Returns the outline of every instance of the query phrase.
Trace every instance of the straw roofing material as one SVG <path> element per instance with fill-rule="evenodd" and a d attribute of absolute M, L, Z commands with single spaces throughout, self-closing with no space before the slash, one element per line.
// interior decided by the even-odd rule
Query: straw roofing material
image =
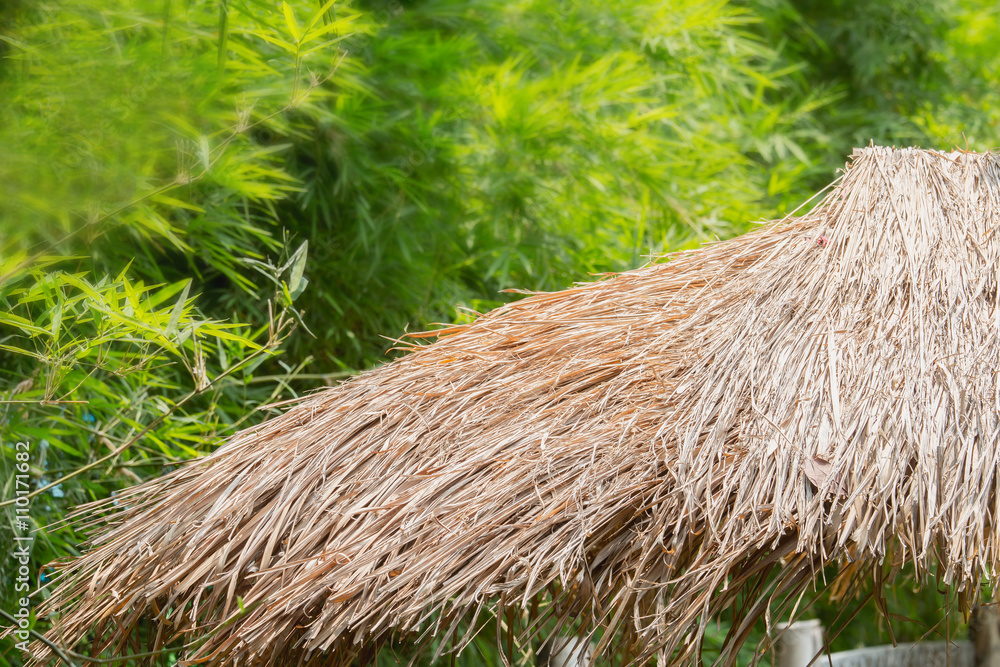
<path fill-rule="evenodd" d="M 697 660 L 699 638 L 709 620 L 738 602 L 729 646 L 739 646 L 753 621 L 774 601 L 792 599 L 830 561 L 911 562 L 924 572 L 938 563 L 945 582 L 975 599 L 981 576 L 997 572 L 1000 236 L 1000 161 L 995 155 L 874 148 L 854 152 L 853 163 L 815 211 L 632 272 L 504 306 L 466 325 L 437 332 L 438 341 L 304 401 L 281 416 L 238 434 L 211 456 L 127 492 L 107 520 L 87 554 L 66 564 L 47 610 L 62 614 L 49 636 L 73 643 L 94 627 L 107 645 L 125 647 L 140 617 L 153 617 L 156 641 L 212 635 L 191 655 L 224 664 L 295 660 L 346 666 L 366 647 L 397 632 L 431 628 L 438 637 L 490 611 L 533 609 L 606 637 L 599 649 L 628 648 L 640 659 L 658 651 L 678 662 Z M 860 577 L 865 568 L 853 565 L 845 576 Z"/>

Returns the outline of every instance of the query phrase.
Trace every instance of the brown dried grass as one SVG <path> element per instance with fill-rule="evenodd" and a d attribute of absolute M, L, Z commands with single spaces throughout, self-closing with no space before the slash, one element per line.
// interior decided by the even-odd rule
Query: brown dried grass
<path fill-rule="evenodd" d="M 305 663 L 348 665 L 364 648 L 398 633 L 431 629 L 439 639 L 486 615 L 544 600 L 543 612 L 585 633 L 602 629 L 602 650 L 617 647 L 642 660 L 659 651 L 662 665 L 699 660 L 699 640 L 708 622 L 725 610 L 736 610 L 728 648 L 739 647 L 755 618 L 801 593 L 825 563 L 857 561 L 843 576 L 856 578 L 887 559 L 927 572 L 936 565 L 945 583 L 975 600 L 982 575 L 997 572 L 1000 283 L 1000 160 L 996 155 L 875 148 L 857 151 L 847 172 L 815 210 L 644 268 L 505 306 L 466 325 L 445 329 L 401 359 L 308 398 L 283 415 L 239 434 L 212 455 L 118 497 L 119 508 L 98 502 L 84 513 L 103 525 L 86 554 L 65 564 L 46 611 L 60 614 L 49 636 L 73 643 L 96 628 L 98 647 L 126 648 L 140 618 L 152 618 L 157 639 L 208 637 L 189 657 L 220 664 Z"/>

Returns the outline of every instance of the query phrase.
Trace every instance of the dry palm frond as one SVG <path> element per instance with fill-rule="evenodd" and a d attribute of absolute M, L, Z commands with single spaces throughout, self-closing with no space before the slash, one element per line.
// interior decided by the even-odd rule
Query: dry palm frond
<path fill-rule="evenodd" d="M 397 634 L 430 628 L 440 638 L 487 612 L 525 608 L 546 595 L 551 615 L 588 632 L 596 628 L 641 659 L 656 652 L 678 663 L 694 660 L 708 620 L 739 603 L 730 650 L 772 603 L 800 593 L 824 564 L 843 560 L 880 564 L 890 554 L 924 572 L 937 564 L 945 582 L 975 599 L 981 576 L 997 572 L 1000 363 L 1000 161 L 995 155 L 873 148 L 857 151 L 847 172 L 814 211 L 647 267 L 556 293 L 535 295 L 437 335 L 438 341 L 306 400 L 279 417 L 236 435 L 212 456 L 118 496 L 119 508 L 101 503 L 86 510 L 112 512 L 84 555 L 65 564 L 47 611 L 60 614 L 50 637 L 75 641 L 97 627 L 97 647 L 125 646 L 140 618 L 152 618 L 158 641 L 209 636 L 189 657 L 229 665 L 291 660 L 347 666 L 363 647 Z"/>

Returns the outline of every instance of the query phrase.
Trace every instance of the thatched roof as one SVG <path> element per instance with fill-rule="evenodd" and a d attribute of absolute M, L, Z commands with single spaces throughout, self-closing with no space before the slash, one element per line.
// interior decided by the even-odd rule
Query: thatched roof
<path fill-rule="evenodd" d="M 212 455 L 93 509 L 113 512 L 85 555 L 67 564 L 47 609 L 62 614 L 50 636 L 72 643 L 96 627 L 99 644 L 127 647 L 139 617 L 153 617 L 157 639 L 209 637 L 190 656 L 227 664 L 299 660 L 340 666 L 394 633 L 429 629 L 438 638 L 493 617 L 520 624 L 525 608 L 584 632 L 601 628 L 605 642 L 644 658 L 657 650 L 679 662 L 693 658 L 706 624 L 723 610 L 736 610 L 730 646 L 741 644 L 755 618 L 801 591 L 826 563 L 855 561 L 844 577 L 863 577 L 866 563 L 910 562 L 976 599 L 981 575 L 998 572 L 997 526 L 1000 389 L 1000 159 L 995 155 L 872 148 L 856 152 L 845 174 L 815 210 L 629 273 L 503 306 L 469 324 L 436 332 L 437 341 L 301 402 L 281 416 L 238 434 Z"/>

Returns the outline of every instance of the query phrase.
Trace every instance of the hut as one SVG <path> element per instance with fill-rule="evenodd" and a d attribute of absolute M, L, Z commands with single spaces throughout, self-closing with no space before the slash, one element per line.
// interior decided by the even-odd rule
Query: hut
<path fill-rule="evenodd" d="M 1000 158 L 991 154 L 870 147 L 857 152 L 813 211 L 766 224 L 741 237 L 663 258 L 643 268 L 553 293 L 535 294 L 460 325 L 405 342 L 409 354 L 301 401 L 282 415 L 239 433 L 208 457 L 83 511 L 100 525 L 84 555 L 61 565 L 56 588 L 41 613 L 56 614 L 49 639 L 71 647 L 89 632 L 96 650 L 132 651 L 140 624 L 151 649 L 178 638 L 189 644 L 185 659 L 219 665 L 298 664 L 350 665 L 393 637 L 433 638 L 438 650 L 460 650 L 484 622 L 496 623 L 506 645 L 529 638 L 543 623 L 595 639 L 597 656 L 616 650 L 640 662 L 657 654 L 659 664 L 698 664 L 705 626 L 725 611 L 734 621 L 719 662 L 730 665 L 756 619 L 789 609 L 827 564 L 841 564 L 837 586 L 884 573 L 883 564 L 911 563 L 919 573 L 934 571 L 968 606 L 978 601 L 980 581 L 998 572 L 998 434 L 1000 430 Z M 39 644 L 40 661 L 52 655 Z"/>

